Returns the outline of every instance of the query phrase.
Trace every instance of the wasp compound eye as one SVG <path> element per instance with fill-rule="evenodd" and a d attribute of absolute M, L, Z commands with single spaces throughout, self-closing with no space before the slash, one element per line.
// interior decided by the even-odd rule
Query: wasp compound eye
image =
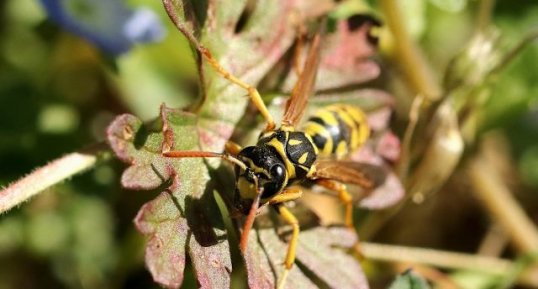
<path fill-rule="evenodd" d="M 277 164 L 277 165 L 272 166 L 270 170 L 270 173 L 273 178 L 275 178 L 279 179 L 283 177 L 285 172 L 285 171 L 282 165 Z"/>

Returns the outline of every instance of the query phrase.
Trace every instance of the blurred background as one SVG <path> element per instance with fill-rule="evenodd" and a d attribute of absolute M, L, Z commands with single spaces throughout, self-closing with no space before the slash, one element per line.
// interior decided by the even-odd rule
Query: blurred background
<path fill-rule="evenodd" d="M 5 186 L 51 160 L 105 139 L 105 129 L 116 115 L 128 112 L 147 120 L 156 117 L 160 103 L 173 107 L 185 106 L 195 101 L 197 76 L 192 54 L 187 42 L 172 25 L 159 1 L 5 0 L 0 2 L 0 187 Z M 143 264 L 144 241 L 131 222 L 141 205 L 153 198 L 153 194 L 122 190 L 118 180 L 125 165 L 112 159 L 83 174 L 52 188 L 26 203 L 0 216 L 0 288 L 157 288 Z M 538 45 L 534 43 L 526 47 L 502 70 L 491 84 L 491 94 L 479 107 L 481 116 L 472 138 L 487 136 L 493 147 L 510 187 L 532 220 L 538 220 Z M 458 168 L 440 191 L 423 199 L 419 196 L 396 213 L 399 217 L 385 219 L 378 229 L 365 218 L 367 241 L 433 248 L 475 254 L 492 228 L 488 216 L 465 186 L 464 170 Z M 403 3 L 403 10 L 412 38 L 418 42 L 431 66 L 442 76 L 451 59 L 466 46 L 476 29 L 476 17 L 480 1 L 454 0 L 410 0 Z M 534 0 L 497 1 L 490 18 L 500 38 L 492 49 L 499 55 L 505 54 L 529 33 L 538 29 L 538 3 Z M 396 72 L 390 59 L 384 59 L 383 50 L 379 58 L 385 79 L 379 83 L 397 98 L 394 128 L 402 136 L 408 121 L 408 113 L 411 103 L 401 88 L 402 77 Z M 382 288 L 395 273 L 380 265 L 367 263 L 366 267 L 374 288 Z M 460 285 L 466 288 L 489 288 L 475 285 L 489 282 L 488 278 L 460 272 Z M 501 233 L 499 255 L 508 258 L 518 257 Z M 188 267 L 183 288 L 194 288 L 196 284 Z"/>

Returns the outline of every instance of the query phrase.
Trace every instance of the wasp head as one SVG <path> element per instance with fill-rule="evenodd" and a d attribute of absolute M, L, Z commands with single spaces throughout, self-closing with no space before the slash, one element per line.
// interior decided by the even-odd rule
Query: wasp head
<path fill-rule="evenodd" d="M 245 147 L 236 157 L 245 164 L 245 167 L 236 166 L 235 170 L 236 176 L 236 186 L 235 203 L 236 207 L 244 213 L 247 213 L 258 193 L 261 193 L 261 200 L 262 202 L 282 191 L 286 185 L 288 180 L 287 173 L 285 166 L 277 152 L 272 147 L 260 146 Z"/>

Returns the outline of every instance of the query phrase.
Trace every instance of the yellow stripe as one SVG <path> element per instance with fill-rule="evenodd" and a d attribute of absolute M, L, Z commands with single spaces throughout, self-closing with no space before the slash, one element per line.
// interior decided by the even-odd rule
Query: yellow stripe
<path fill-rule="evenodd" d="M 270 174 L 265 170 L 262 168 L 255 165 L 251 159 L 247 159 L 248 164 L 247 167 L 253 171 L 255 173 L 261 173 L 265 175 L 266 177 L 270 178 Z"/>
<path fill-rule="evenodd" d="M 351 137 L 349 145 L 349 151 L 351 151 L 355 149 L 360 145 L 359 140 L 360 142 L 359 135 L 359 130 L 357 125 L 349 113 L 345 108 L 345 107 L 341 105 L 339 106 L 335 106 L 333 111 L 337 113 L 338 115 L 351 131 Z"/>
<path fill-rule="evenodd" d="M 288 143 L 290 145 L 298 145 L 302 143 L 302 142 L 301 140 L 291 139 L 293 140 L 289 140 Z"/>
<path fill-rule="evenodd" d="M 345 141 L 340 141 L 337 147 L 336 152 L 336 158 L 339 159 L 340 159 L 348 153 L 347 145 Z"/>
<path fill-rule="evenodd" d="M 318 155 L 319 153 L 318 149 L 313 140 L 309 134 L 305 133 L 306 138 L 307 138 L 314 149 L 315 155 Z"/>
<path fill-rule="evenodd" d="M 274 134 L 274 131 L 268 131 L 270 132 L 266 132 L 262 134 L 259 138 L 261 139 L 262 138 L 266 138 Z"/>
<path fill-rule="evenodd" d="M 305 152 L 305 154 L 304 152 L 298 160 L 299 164 L 304 164 L 306 161 L 308 156 L 308 152 Z"/>
<path fill-rule="evenodd" d="M 342 105 L 343 108 L 347 113 L 349 115 L 359 124 L 358 133 L 358 144 L 354 149 L 358 148 L 361 145 L 369 138 L 370 133 L 370 129 L 368 123 L 367 118 L 363 111 L 356 107 L 348 105 Z"/>
<path fill-rule="evenodd" d="M 334 116 L 331 111 L 323 109 L 321 110 L 320 110 L 314 115 L 316 116 L 323 120 L 328 126 L 336 126 L 338 125 L 338 121 L 337 120 Z"/>
<path fill-rule="evenodd" d="M 287 177 L 290 179 L 294 178 L 296 175 L 295 168 L 292 163 L 288 158 L 285 151 L 284 144 L 277 140 L 276 136 L 275 138 L 271 139 L 267 144 L 270 145 L 275 148 L 280 155 L 283 160 L 286 167 L 286 169 L 288 173 Z M 288 139 L 289 133 L 286 133 L 286 140 Z"/>
<path fill-rule="evenodd" d="M 311 137 L 318 134 L 319 135 L 327 139 L 325 145 L 318 153 L 325 155 L 329 155 L 332 153 L 333 145 L 333 141 L 331 136 L 328 130 L 320 124 L 313 122 L 308 122 L 306 127 L 305 129 L 305 133 Z"/>

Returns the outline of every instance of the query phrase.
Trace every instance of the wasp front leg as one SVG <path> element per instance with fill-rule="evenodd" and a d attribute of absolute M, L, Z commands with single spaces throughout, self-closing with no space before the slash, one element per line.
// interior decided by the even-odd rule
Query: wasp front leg
<path fill-rule="evenodd" d="M 219 62 L 215 59 L 207 48 L 203 47 L 199 47 L 200 53 L 205 57 L 207 61 L 215 70 L 218 73 L 223 77 L 227 79 L 231 82 L 237 85 L 246 90 L 248 94 L 250 99 L 260 112 L 265 119 L 267 123 L 266 131 L 274 130 L 275 124 L 273 118 L 268 111 L 261 97 L 261 96 L 256 88 L 244 82 L 237 77 L 232 74 L 219 64 Z"/>
<path fill-rule="evenodd" d="M 229 154 L 235 156 L 237 156 L 242 149 L 242 147 L 238 144 L 230 140 L 226 142 L 225 147 L 225 151 Z"/>
<path fill-rule="evenodd" d="M 272 198 L 269 202 L 276 210 L 279 214 L 292 228 L 292 235 L 288 245 L 288 248 L 284 262 L 285 269 L 283 273 L 280 277 L 277 284 L 277 289 L 283 288 L 286 281 L 287 276 L 292 267 L 295 262 L 296 250 L 300 230 L 299 223 L 296 217 L 285 207 L 283 203 L 289 201 L 296 200 L 302 196 L 302 192 L 300 188 L 290 187 L 285 190 L 281 193 Z"/>
<path fill-rule="evenodd" d="M 333 180 L 325 179 L 316 180 L 316 184 L 338 193 L 339 200 L 345 205 L 345 225 L 350 228 L 354 228 L 353 215 L 353 206 L 352 197 L 348 191 L 345 185 Z"/>

